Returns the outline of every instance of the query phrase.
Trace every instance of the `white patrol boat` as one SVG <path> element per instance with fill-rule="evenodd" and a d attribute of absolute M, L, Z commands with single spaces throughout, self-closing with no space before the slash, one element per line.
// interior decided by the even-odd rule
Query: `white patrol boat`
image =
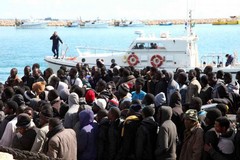
<path fill-rule="evenodd" d="M 203 69 L 205 66 L 210 65 L 214 67 L 214 71 L 221 70 L 228 72 L 235 73 L 240 70 L 236 61 L 233 61 L 232 65 L 225 67 L 224 63 L 225 55 L 219 55 L 211 54 L 202 56 L 199 61 L 199 57 L 197 43 L 198 37 L 192 31 L 191 19 L 190 19 L 187 28 L 188 31 L 186 36 L 180 37 L 172 37 L 167 33 L 162 33 L 159 37 L 153 36 L 148 36 L 143 33 L 139 31 L 136 32 L 139 36 L 132 42 L 127 51 L 123 51 L 106 49 L 77 46 L 76 48 L 79 55 L 75 57 L 68 57 L 64 55 L 59 59 L 55 59 L 54 57 L 50 56 L 45 57 L 45 61 L 47 62 L 49 67 L 53 68 L 54 71 L 57 71 L 62 64 L 68 67 L 76 66 L 77 63 L 88 64 L 91 66 L 96 65 L 96 60 L 101 58 L 108 69 L 113 62 L 120 66 L 133 66 L 137 68 L 143 68 L 147 66 L 151 66 L 163 69 L 175 71 L 177 67 L 178 68 L 182 68 L 187 71 L 196 67 Z M 237 59 L 235 56 L 235 60 Z"/>

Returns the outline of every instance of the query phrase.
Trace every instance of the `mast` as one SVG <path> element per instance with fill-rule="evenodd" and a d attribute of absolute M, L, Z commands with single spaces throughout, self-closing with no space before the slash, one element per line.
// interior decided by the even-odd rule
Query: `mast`
<path fill-rule="evenodd" d="M 193 29 L 192 31 L 193 26 L 192 21 L 192 10 L 189 10 L 188 13 L 187 28 L 187 32 L 188 36 L 193 35 Z"/>

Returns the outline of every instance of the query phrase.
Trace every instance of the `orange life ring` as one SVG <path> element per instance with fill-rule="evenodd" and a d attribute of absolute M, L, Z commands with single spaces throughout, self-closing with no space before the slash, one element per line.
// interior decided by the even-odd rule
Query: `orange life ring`
<path fill-rule="evenodd" d="M 135 54 L 131 54 L 130 56 L 129 54 L 127 61 L 129 65 L 130 66 L 134 66 L 138 64 L 139 63 L 139 59 L 137 55 Z"/>
<path fill-rule="evenodd" d="M 154 55 L 152 56 L 150 61 L 152 66 L 155 67 L 160 67 L 163 63 L 164 59 L 159 55 Z"/>
<path fill-rule="evenodd" d="M 68 57 L 67 60 L 76 60 L 78 58 L 76 57 Z"/>

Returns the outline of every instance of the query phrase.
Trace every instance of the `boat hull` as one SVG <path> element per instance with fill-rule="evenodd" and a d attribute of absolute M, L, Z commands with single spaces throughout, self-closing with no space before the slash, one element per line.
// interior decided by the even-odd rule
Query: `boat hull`
<path fill-rule="evenodd" d="M 19 26 L 16 26 L 17 29 L 43 29 L 47 27 L 47 23 L 28 23 L 24 24 L 20 24 Z"/>
<path fill-rule="evenodd" d="M 102 23 L 94 24 L 90 23 L 86 23 L 82 26 L 80 27 L 85 28 L 108 28 L 109 27 L 108 23 Z"/>

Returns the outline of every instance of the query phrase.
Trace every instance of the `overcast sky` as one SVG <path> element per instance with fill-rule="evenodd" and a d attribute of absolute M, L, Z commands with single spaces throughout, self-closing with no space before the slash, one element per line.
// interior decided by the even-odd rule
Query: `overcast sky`
<path fill-rule="evenodd" d="M 240 16 L 240 0 L 1 0 L 0 7 L 0 19 L 7 18 L 20 18 L 18 19 L 34 17 L 35 18 L 44 18 L 49 17 L 63 19 L 79 19 L 80 16 L 84 20 L 96 19 L 98 17 L 101 19 L 139 19 L 143 20 L 166 19 L 185 19 L 187 14 L 187 8 L 191 8 L 193 11 L 193 18 L 227 18 L 232 15 Z"/>

